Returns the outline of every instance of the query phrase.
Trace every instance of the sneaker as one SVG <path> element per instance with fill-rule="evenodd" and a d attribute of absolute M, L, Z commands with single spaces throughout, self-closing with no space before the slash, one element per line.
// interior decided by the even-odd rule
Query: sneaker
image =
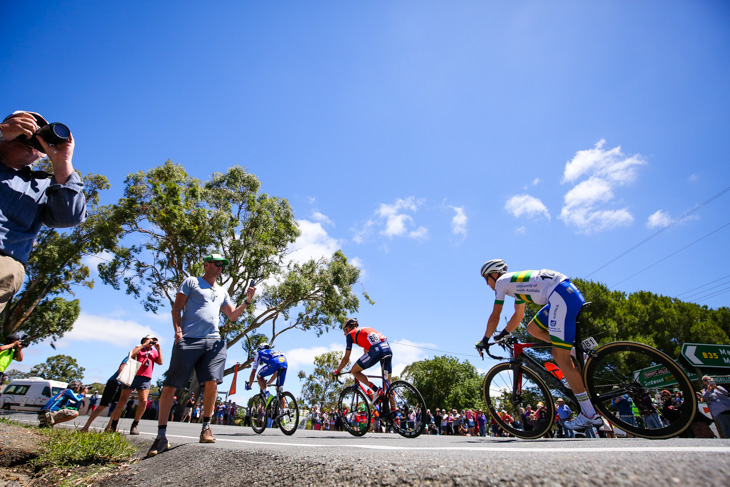
<path fill-rule="evenodd" d="M 40 412 L 38 416 L 39 422 L 39 427 L 42 428 L 49 428 L 53 426 L 53 420 L 52 416 L 50 412 L 46 411 L 47 412 Z"/>
<path fill-rule="evenodd" d="M 216 440 L 212 433 L 211 428 L 206 428 L 201 431 L 199 443 L 214 443 L 217 441 Z"/>
<path fill-rule="evenodd" d="M 596 415 L 592 418 L 588 418 L 582 413 L 574 420 L 564 422 L 564 427 L 573 430 L 582 430 L 590 426 L 594 426 L 598 427 L 603 425 L 602 417 Z"/>
<path fill-rule="evenodd" d="M 170 444 L 166 437 L 162 437 L 158 436 L 155 439 L 147 454 L 147 457 L 152 457 L 160 453 L 161 453 L 170 448 Z"/>
<path fill-rule="evenodd" d="M 138 424 L 133 424 L 129 432 L 130 435 L 139 435 L 139 431 L 137 425 Z"/>

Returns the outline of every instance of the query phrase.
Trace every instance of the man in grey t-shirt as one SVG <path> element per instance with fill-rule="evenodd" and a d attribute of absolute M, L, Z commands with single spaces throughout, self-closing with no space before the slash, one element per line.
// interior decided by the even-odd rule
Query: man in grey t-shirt
<path fill-rule="evenodd" d="M 254 286 L 247 289 L 247 297 L 241 305 L 236 308 L 226 290 L 215 284 L 229 261 L 220 254 L 212 254 L 204 257 L 204 275 L 200 277 L 190 277 L 184 280 L 178 291 L 172 311 L 175 339 L 169 367 L 160 399 L 158 434 L 147 455 L 152 457 L 170 447 L 166 437 L 166 428 L 176 388 L 184 386 L 195 369 L 198 381 L 204 385 L 203 423 L 200 439 L 200 443 L 215 443 L 215 438 L 210 429 L 210 422 L 214 409 L 217 396 L 217 387 L 222 381 L 227 353 L 225 341 L 220 335 L 218 327 L 221 311 L 231 320 L 235 322 L 251 302 L 255 291 Z"/>

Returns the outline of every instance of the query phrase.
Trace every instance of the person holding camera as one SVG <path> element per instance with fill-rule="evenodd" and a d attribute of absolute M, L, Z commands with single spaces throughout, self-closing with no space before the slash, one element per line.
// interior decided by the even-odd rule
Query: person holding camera
<path fill-rule="evenodd" d="M 0 346 L 0 386 L 4 383 L 6 375 L 5 376 L 5 371 L 12 361 L 15 360 L 22 363 L 23 358 L 23 354 L 22 350 L 24 346 L 18 335 L 13 333 L 7 336 L 5 340 L 5 344 Z"/>
<path fill-rule="evenodd" d="M 122 384 L 122 390 L 117 404 L 125 404 L 134 389 L 138 394 L 138 406 L 129 433 L 131 435 L 139 435 L 138 426 L 140 420 L 146 409 L 154 364 L 162 365 L 163 360 L 158 339 L 152 335 L 148 335 L 142 338 L 140 345 L 134 348 L 131 352 L 131 357 L 142 364 L 137 373 L 132 383 L 129 385 Z M 117 406 L 112 413 L 110 421 L 110 427 L 111 431 L 116 431 L 118 423 L 124 409 Z"/>
<path fill-rule="evenodd" d="M 72 159 L 75 145 L 73 136 L 65 125 L 56 123 L 50 125 L 38 112 L 16 111 L 4 119 L 0 125 L 0 235 L 4 237 L 0 241 L 0 311 L 1 313 L 14 294 L 19 291 L 24 281 L 26 265 L 35 240 L 43 225 L 54 228 L 72 227 L 86 220 L 86 204 L 81 177 L 73 170 Z M 33 171 L 31 165 L 46 157 L 50 159 L 54 172 L 52 176 L 42 171 Z"/>
<path fill-rule="evenodd" d="M 718 386 L 713 378 L 709 376 L 704 376 L 702 380 L 705 387 L 702 397 L 707 404 L 718 429 L 721 433 L 723 438 L 730 439 L 730 398 L 726 389 L 722 386 Z"/>
<path fill-rule="evenodd" d="M 75 419 L 79 414 L 78 410 L 84 400 L 87 389 L 80 380 L 73 380 L 68 383 L 67 388 L 63 390 L 50 399 L 37 415 L 40 423 L 39 427 L 43 428 L 52 427 L 56 424 L 69 421 Z"/>

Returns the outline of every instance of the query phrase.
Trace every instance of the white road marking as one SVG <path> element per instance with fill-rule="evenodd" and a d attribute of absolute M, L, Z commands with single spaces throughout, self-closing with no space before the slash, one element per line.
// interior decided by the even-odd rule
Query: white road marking
<path fill-rule="evenodd" d="M 612 447 L 588 447 L 585 442 L 577 441 L 573 447 L 553 447 L 541 449 L 531 448 L 527 444 L 522 448 L 507 446 L 486 446 L 464 447 L 453 446 L 431 447 L 408 446 L 407 450 L 436 451 L 474 451 L 497 452 L 523 452 L 528 451 L 532 453 L 563 453 L 579 451 L 586 452 L 696 452 L 719 453 L 730 453 L 730 446 L 689 446 L 685 447 L 679 446 L 671 446 L 667 447 L 659 446 L 631 447 L 622 446 Z M 217 443 L 224 442 L 272 446 L 286 446 L 304 448 L 329 448 L 334 447 L 340 449 L 356 448 L 374 450 L 404 450 L 403 446 L 395 446 L 364 444 L 344 444 L 340 443 L 328 444 L 320 444 L 285 442 L 253 440 L 232 439 L 216 437 Z M 197 440 L 198 436 L 166 435 L 170 438 L 192 439 Z M 153 436 L 155 434 L 141 433 Z"/>

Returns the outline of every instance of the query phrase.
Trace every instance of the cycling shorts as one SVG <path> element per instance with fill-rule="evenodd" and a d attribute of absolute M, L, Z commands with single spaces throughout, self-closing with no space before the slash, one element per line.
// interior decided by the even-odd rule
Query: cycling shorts
<path fill-rule="evenodd" d="M 356 363 L 363 370 L 371 367 L 377 363 L 382 361 L 383 369 L 389 373 L 387 374 L 392 374 L 392 352 L 387 340 L 385 340 L 370 347 L 369 351 L 364 354 Z"/>
<path fill-rule="evenodd" d="M 288 366 L 287 362 L 285 360 L 283 363 L 276 360 L 269 363 L 263 365 L 259 368 L 257 372 L 257 376 L 262 377 L 266 377 L 271 375 L 278 371 L 276 383 L 277 386 L 283 386 L 285 382 L 286 374 Z"/>
<path fill-rule="evenodd" d="M 576 325 L 576 318 L 585 300 L 577 287 L 568 280 L 563 280 L 552 292 L 548 298 L 548 302 L 533 319 L 538 327 L 549 332 L 551 342 L 553 347 L 570 350 L 575 339 Z"/>

